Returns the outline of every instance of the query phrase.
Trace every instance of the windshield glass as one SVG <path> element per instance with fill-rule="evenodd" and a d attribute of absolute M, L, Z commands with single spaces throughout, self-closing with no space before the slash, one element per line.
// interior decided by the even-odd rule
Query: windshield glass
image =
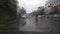
<path fill-rule="evenodd" d="M 13 32 L 17 34 L 19 33 L 22 34 L 60 34 L 60 0 L 0 0 L 0 31 L 3 32 Z"/>

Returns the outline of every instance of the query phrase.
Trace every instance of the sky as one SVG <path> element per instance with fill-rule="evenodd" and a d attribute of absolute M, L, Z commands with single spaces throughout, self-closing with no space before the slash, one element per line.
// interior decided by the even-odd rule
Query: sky
<path fill-rule="evenodd" d="M 37 10 L 38 7 L 40 6 L 44 6 L 44 5 L 47 0 L 18 0 L 19 2 L 19 4 L 17 4 L 21 7 L 24 7 L 25 8 L 27 13 L 31 13 L 32 11 Z"/>

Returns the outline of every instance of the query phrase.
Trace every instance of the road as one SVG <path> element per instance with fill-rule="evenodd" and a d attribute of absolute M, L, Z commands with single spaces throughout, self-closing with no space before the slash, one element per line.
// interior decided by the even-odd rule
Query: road
<path fill-rule="evenodd" d="M 55 27 L 51 25 L 51 20 L 50 19 L 52 19 L 52 18 L 48 18 L 48 17 L 38 17 L 38 22 L 36 22 L 36 20 L 35 17 L 30 17 L 30 19 L 28 18 L 26 19 L 26 24 L 24 26 L 20 26 L 20 31 L 31 31 L 31 32 L 45 32 L 46 33 L 47 32 L 47 33 L 50 32 L 51 33 L 51 32 L 56 32 L 57 30 Z M 54 33 L 54 34 L 56 34 Z M 38 24 L 37 23 L 38 23 Z"/>
<path fill-rule="evenodd" d="M 36 24 L 36 19 L 34 17 L 30 17 L 30 19 L 26 19 L 26 24 L 25 25 L 20 27 L 20 31 L 29 31 L 42 32 L 47 32 L 51 30 L 49 29 L 51 25 L 50 24 L 49 19 L 42 17 L 38 18 L 38 24 Z"/>

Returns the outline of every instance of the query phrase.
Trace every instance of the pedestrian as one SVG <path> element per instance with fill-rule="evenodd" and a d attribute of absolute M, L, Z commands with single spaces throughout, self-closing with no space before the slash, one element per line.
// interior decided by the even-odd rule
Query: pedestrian
<path fill-rule="evenodd" d="M 38 24 L 38 16 L 37 14 L 35 20 L 36 18 L 36 24 Z"/>

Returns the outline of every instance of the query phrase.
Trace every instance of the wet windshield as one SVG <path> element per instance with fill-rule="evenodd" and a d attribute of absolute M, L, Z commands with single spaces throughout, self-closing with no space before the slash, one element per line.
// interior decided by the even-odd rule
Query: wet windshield
<path fill-rule="evenodd" d="M 19 2 L 20 10 L 21 8 L 22 6 L 24 8 L 26 13 L 24 15 L 25 17 L 24 18 L 20 18 L 21 21 L 20 22 L 21 26 L 20 24 L 20 31 L 24 31 L 33 32 L 40 32 L 38 33 L 43 32 L 48 32 L 44 34 L 51 33 L 52 33 L 53 30 L 54 34 L 59 32 L 56 31 L 59 30 L 59 26 L 60 28 L 59 23 L 60 19 L 58 18 L 60 18 L 59 14 L 60 14 L 59 10 L 60 12 L 59 7 L 59 0 L 53 0 L 55 1 L 49 0 L 18 0 Z M 22 11 L 18 11 L 20 12 Z"/>
<path fill-rule="evenodd" d="M 3 32 L 15 32 L 16 34 L 20 33 L 21 34 L 60 34 L 60 0 L 5 0 L 7 1 L 3 0 L 0 0 L 0 31 Z"/>

